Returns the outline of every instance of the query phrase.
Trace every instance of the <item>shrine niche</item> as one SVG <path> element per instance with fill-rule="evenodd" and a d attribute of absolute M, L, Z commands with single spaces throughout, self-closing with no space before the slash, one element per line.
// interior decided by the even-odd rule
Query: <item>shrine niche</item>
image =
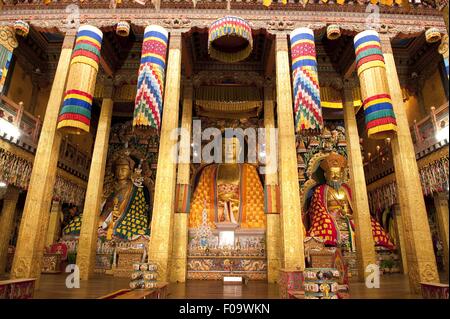
<path fill-rule="evenodd" d="M 97 268 L 108 273 L 112 271 L 115 276 L 128 276 L 131 270 L 131 265 L 135 262 L 143 262 L 147 253 L 147 244 L 151 231 L 152 196 L 154 189 L 154 177 L 152 167 L 155 168 L 158 142 L 156 131 L 133 129 L 130 122 L 116 124 L 111 129 L 103 192 L 103 198 L 98 226 L 97 263 Z"/>
<path fill-rule="evenodd" d="M 321 135 L 315 136 L 298 136 L 297 144 L 299 175 L 299 181 L 301 185 L 301 197 L 304 215 L 303 222 L 307 238 L 318 238 L 325 246 L 340 250 L 349 268 L 349 276 L 354 277 L 357 273 L 355 237 L 355 225 L 353 219 L 352 194 L 353 191 L 347 183 L 349 179 L 349 173 L 347 165 L 345 130 L 341 124 L 327 122 Z M 371 221 L 374 244 L 379 255 L 378 259 L 383 261 L 387 257 L 398 261 L 398 256 L 392 254 L 395 248 L 390 235 L 382 226 L 382 221 L 378 221 L 376 217 L 372 216 Z"/>
<path fill-rule="evenodd" d="M 238 155 L 245 147 L 241 146 L 238 137 L 230 138 L 224 137 L 221 142 L 225 145 L 222 154 L 224 158 L 233 158 L 231 162 L 220 162 L 223 164 L 201 164 L 196 170 L 191 180 L 192 194 L 189 218 L 188 256 L 187 267 L 187 279 L 211 279 L 220 280 L 225 274 L 240 274 L 252 279 L 261 280 L 267 278 L 267 262 L 265 242 L 266 220 L 264 209 L 264 192 L 262 180 L 258 174 L 257 165 L 248 163 L 237 162 Z M 243 124 L 251 126 L 253 121 L 225 120 L 219 122 L 223 125 Z"/>

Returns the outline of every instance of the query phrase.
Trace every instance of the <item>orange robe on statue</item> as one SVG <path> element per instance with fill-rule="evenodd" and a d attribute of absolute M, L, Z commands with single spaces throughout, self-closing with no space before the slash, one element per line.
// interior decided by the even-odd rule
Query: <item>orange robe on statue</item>
<path fill-rule="evenodd" d="M 248 164 L 240 164 L 239 205 L 239 213 L 240 217 L 238 221 L 241 228 L 264 228 L 266 224 L 266 220 L 264 212 L 264 191 L 255 166 Z M 217 175 L 217 165 L 209 165 L 204 168 L 192 197 L 189 219 L 189 228 L 198 228 L 202 223 L 202 212 L 205 206 L 208 213 L 208 223 L 211 228 L 216 228 L 215 224 L 218 220 Z"/>

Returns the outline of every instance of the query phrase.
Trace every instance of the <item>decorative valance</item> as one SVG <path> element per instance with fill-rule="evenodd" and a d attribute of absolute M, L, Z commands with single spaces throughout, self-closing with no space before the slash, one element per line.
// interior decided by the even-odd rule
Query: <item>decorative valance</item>
<path fill-rule="evenodd" d="M 325 108 L 332 108 L 336 109 L 343 108 L 342 99 L 342 92 L 331 87 L 320 87 L 321 106 Z M 354 100 L 353 104 L 355 108 L 359 109 L 362 105 L 360 87 L 354 87 L 352 91 Z"/>
<path fill-rule="evenodd" d="M 223 112 L 234 113 L 258 111 L 262 108 L 263 104 L 261 91 L 254 87 L 232 87 L 210 86 L 204 86 L 197 89 L 195 93 L 195 104 L 208 111 L 213 112 Z"/>

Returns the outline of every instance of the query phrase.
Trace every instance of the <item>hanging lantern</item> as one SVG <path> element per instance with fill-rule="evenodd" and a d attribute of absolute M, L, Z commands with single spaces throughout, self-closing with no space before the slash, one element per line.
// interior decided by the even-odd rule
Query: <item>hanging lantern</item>
<path fill-rule="evenodd" d="M 116 34 L 123 37 L 128 37 L 130 33 L 130 25 L 128 22 L 124 21 L 119 21 L 116 28 Z"/>
<path fill-rule="evenodd" d="M 334 40 L 338 39 L 341 35 L 341 31 L 339 26 L 337 25 L 329 25 L 327 28 L 327 38 L 330 40 Z"/>
<path fill-rule="evenodd" d="M 162 115 L 165 69 L 168 39 L 168 31 L 162 27 L 155 25 L 146 26 L 144 33 L 144 38 L 142 48 L 142 52 L 137 85 L 137 92 L 135 100 L 135 106 L 133 122 L 133 126 L 138 126 L 144 128 L 154 128 L 159 129 L 161 124 L 161 117 Z"/>
<path fill-rule="evenodd" d="M 71 60 L 64 99 L 58 120 L 58 124 L 57 128 L 61 131 L 68 134 L 80 134 L 89 132 L 91 115 L 91 109 L 97 74 L 103 33 L 97 28 L 93 26 L 86 25 L 79 27 Z"/>
<path fill-rule="evenodd" d="M 208 32 L 208 52 L 211 58 L 227 63 L 232 63 L 241 61 L 247 58 L 252 51 L 253 45 L 252 30 L 249 24 L 242 18 L 231 16 L 227 16 L 217 20 L 210 25 Z"/>
<path fill-rule="evenodd" d="M 441 40 L 441 34 L 438 29 L 434 28 L 429 28 L 431 29 L 426 30 L 425 35 L 426 41 L 429 43 L 433 43 L 437 42 Z"/>
<path fill-rule="evenodd" d="M 17 35 L 24 37 L 26 37 L 27 36 L 29 32 L 29 28 L 30 28 L 28 23 L 22 20 L 16 20 L 14 24 L 14 29 Z"/>
<path fill-rule="evenodd" d="M 397 130 L 396 120 L 391 99 L 389 92 L 388 81 L 386 73 L 385 64 L 379 36 L 377 32 L 373 30 L 367 30 L 356 35 L 354 39 L 354 45 L 356 57 L 356 66 L 359 79 L 365 117 L 365 121 L 368 137 L 375 139 L 384 139 L 393 135 Z"/>
<path fill-rule="evenodd" d="M 291 47 L 292 71 L 294 98 L 294 105 L 295 127 L 297 132 L 307 133 L 320 132 L 323 126 L 323 121 L 321 105 L 315 46 L 313 29 L 305 28 L 297 28 L 290 35 Z"/>

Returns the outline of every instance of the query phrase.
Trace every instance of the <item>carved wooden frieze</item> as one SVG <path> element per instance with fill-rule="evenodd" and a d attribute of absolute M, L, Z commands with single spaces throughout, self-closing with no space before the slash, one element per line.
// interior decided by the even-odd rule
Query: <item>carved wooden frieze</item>
<path fill-rule="evenodd" d="M 33 8 L 24 4 L 20 6 L 5 6 L 0 17 L 0 25 L 10 25 L 15 21 L 19 19 L 27 21 L 36 29 L 42 31 L 57 31 L 64 32 L 86 23 L 102 28 L 114 26 L 120 20 L 132 21 L 133 25 L 139 28 L 144 28 L 150 24 L 159 24 L 170 30 L 188 30 L 192 27 L 206 28 L 215 20 L 229 14 L 240 16 L 250 22 L 253 28 L 269 30 L 273 32 L 288 32 L 298 27 L 307 27 L 317 30 L 324 29 L 329 23 L 338 24 L 343 32 L 356 33 L 368 29 L 369 13 L 364 12 L 365 6 L 344 6 L 332 7 L 327 5 L 315 6 L 308 5 L 304 10 L 300 5 L 281 7 L 273 7 L 278 10 L 270 10 L 270 14 L 264 8 L 234 9 L 229 11 L 222 9 L 204 9 L 188 7 L 178 8 L 174 6 L 169 6 L 163 10 L 158 11 L 147 6 L 143 7 L 119 7 L 113 9 L 91 5 L 79 7 L 68 1 L 66 6 L 37 6 Z M 441 12 L 435 9 L 414 9 L 409 12 L 395 8 L 388 9 L 382 8 L 377 27 L 381 33 L 387 32 L 404 36 L 414 36 L 430 27 L 435 27 L 443 33 L 447 32 Z"/>

